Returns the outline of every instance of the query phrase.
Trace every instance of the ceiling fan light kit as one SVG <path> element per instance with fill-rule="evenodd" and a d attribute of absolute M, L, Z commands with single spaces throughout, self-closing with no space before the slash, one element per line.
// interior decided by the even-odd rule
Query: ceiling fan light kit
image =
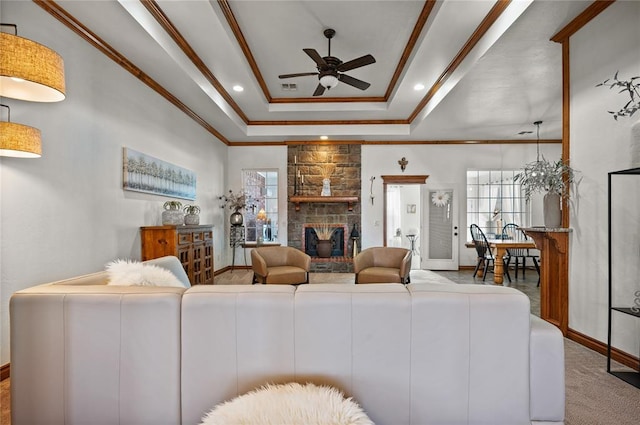
<path fill-rule="evenodd" d="M 308 48 L 302 49 L 316 64 L 317 72 L 311 72 L 279 75 L 280 79 L 300 77 L 303 76 L 318 76 L 319 83 L 312 96 L 321 96 L 325 91 L 337 86 L 339 81 L 365 91 L 371 84 L 342 73 L 344 72 L 375 63 L 375 58 L 369 54 L 343 63 L 339 58 L 331 56 L 331 40 L 336 34 L 335 29 L 325 29 L 323 33 L 328 40 L 328 55 L 323 57 L 314 49 Z"/>

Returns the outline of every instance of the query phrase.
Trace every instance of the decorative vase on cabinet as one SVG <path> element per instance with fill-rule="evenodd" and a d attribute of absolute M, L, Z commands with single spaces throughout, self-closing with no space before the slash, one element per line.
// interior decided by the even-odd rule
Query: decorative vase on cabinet
<path fill-rule="evenodd" d="M 178 201 L 166 201 L 163 206 L 164 210 L 162 213 L 162 225 L 183 225 L 184 215 L 182 211 L 182 204 Z"/>

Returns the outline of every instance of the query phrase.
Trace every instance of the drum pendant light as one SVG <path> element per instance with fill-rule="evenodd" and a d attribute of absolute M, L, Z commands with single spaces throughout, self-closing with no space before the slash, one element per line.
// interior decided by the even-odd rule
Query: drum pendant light
<path fill-rule="evenodd" d="M 4 24 L 0 26 L 10 26 L 15 28 L 16 35 L 0 32 L 0 96 L 28 101 L 45 102 L 57 102 L 65 99 L 64 63 L 62 57 L 47 47 L 28 39 L 17 36 L 17 27 L 13 24 Z"/>
<path fill-rule="evenodd" d="M 0 121 L 0 156 L 27 158 L 40 158 L 42 153 L 41 144 L 41 132 L 36 128 L 20 124 L 10 122 L 10 108 L 6 105 L 0 105 L 2 107 L 7 108 L 8 121 Z"/>

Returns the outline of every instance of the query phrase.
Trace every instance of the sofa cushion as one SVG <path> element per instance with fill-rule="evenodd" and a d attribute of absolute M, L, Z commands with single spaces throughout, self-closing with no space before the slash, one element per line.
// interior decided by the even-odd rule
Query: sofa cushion
<path fill-rule="evenodd" d="M 362 284 L 365 283 L 378 283 L 382 282 L 393 283 L 400 283 L 400 277 L 398 272 L 398 268 L 382 267 L 370 267 L 361 271 L 358 275 L 358 283 Z"/>
<path fill-rule="evenodd" d="M 297 284 L 306 280 L 307 276 L 305 270 L 297 267 L 291 266 L 279 266 L 275 267 L 269 267 L 269 273 L 266 280 L 267 284 L 275 283 L 284 284 Z"/>

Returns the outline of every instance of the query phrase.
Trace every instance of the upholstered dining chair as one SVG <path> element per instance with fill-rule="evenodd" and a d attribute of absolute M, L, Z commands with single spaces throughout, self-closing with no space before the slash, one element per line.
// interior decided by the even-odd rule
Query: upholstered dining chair
<path fill-rule="evenodd" d="M 493 267 L 495 266 L 495 257 L 492 252 L 486 236 L 479 226 L 471 223 L 470 230 L 472 238 L 477 254 L 477 263 L 473 275 L 475 277 L 481 265 L 483 266 L 483 281 L 485 281 L 488 271 L 493 271 Z M 504 270 L 508 280 L 512 282 L 508 269 L 507 257 L 505 256 L 503 260 L 505 264 Z"/>
<path fill-rule="evenodd" d="M 512 258 L 515 260 L 515 278 L 518 279 L 518 269 L 521 268 L 523 278 L 525 277 L 526 263 L 526 258 L 531 258 L 539 277 L 540 274 L 540 270 L 538 261 L 540 256 L 538 255 L 527 248 L 518 248 L 516 249 L 507 249 L 507 262 L 506 267 L 508 267 Z M 507 223 L 502 230 L 502 235 L 503 239 L 508 239 L 524 241 L 530 240 L 517 224 L 513 223 Z M 521 265 L 519 263 L 521 259 Z"/>

